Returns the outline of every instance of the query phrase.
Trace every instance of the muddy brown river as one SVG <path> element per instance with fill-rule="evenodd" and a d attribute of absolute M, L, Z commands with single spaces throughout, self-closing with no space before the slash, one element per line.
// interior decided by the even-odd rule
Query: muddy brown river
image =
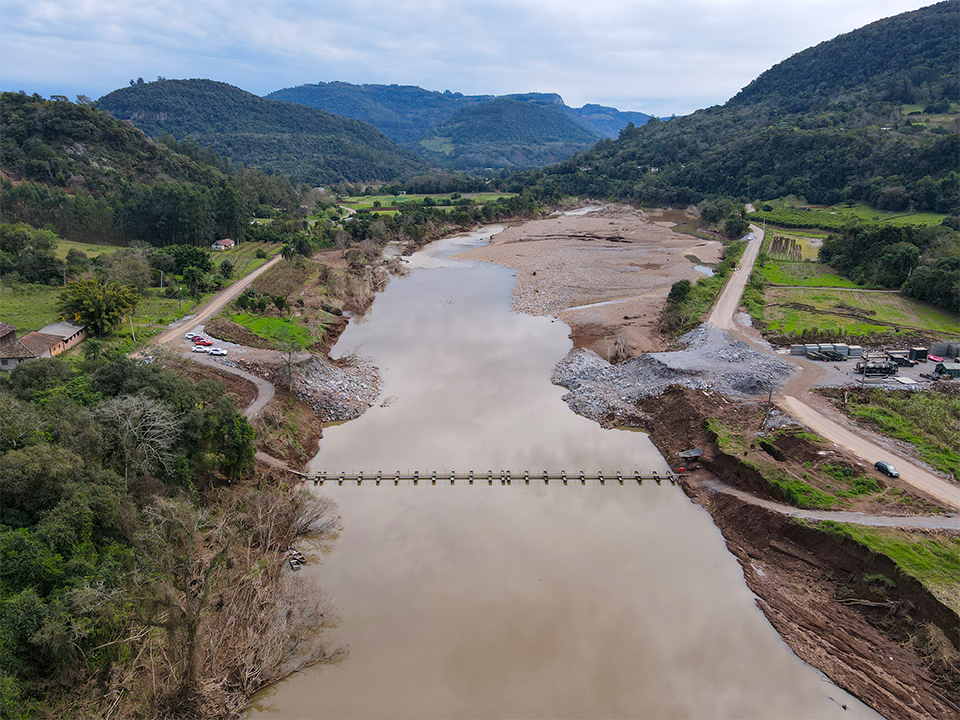
<path fill-rule="evenodd" d="M 249 718 L 859 718 L 879 717 L 796 657 L 763 616 L 710 516 L 670 484 L 524 482 L 457 484 L 438 482 L 310 487 L 337 500 L 344 528 L 328 553 L 311 552 L 302 574 L 314 574 L 336 601 L 342 621 L 328 639 L 349 646 L 349 658 L 337 665 L 309 669 L 257 696 Z M 561 400 L 564 390 L 549 384 L 550 370 L 571 348 L 564 323 L 510 312 L 512 270 L 448 258 L 455 251 L 487 241 L 488 231 L 442 241 L 411 257 L 411 275 L 393 280 L 362 322 L 352 322 L 332 354 L 357 350 L 382 369 L 383 402 L 355 421 L 328 428 L 312 468 L 333 471 L 477 472 L 565 470 L 664 472 L 668 467 L 644 433 L 605 429 L 572 413 Z"/>

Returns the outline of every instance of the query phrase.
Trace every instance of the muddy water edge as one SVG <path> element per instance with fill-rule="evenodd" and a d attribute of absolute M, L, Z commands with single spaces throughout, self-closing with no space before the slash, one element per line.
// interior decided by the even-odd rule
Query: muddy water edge
<path fill-rule="evenodd" d="M 708 514 L 671 484 L 569 483 L 451 484 L 441 479 L 436 483 L 326 486 L 314 489 L 337 500 L 344 528 L 330 552 L 309 551 L 307 568 L 335 598 L 342 620 L 331 639 L 349 646 L 349 656 L 342 664 L 307 670 L 257 696 L 250 718 L 405 717 L 633 717 L 842 718 L 878 716 L 795 656 L 758 609 L 741 571 Z M 488 241 L 492 229 L 435 243 L 410 258 L 410 275 L 393 280 L 362 322 L 351 323 L 332 355 L 358 350 L 381 369 L 384 402 L 353 422 L 328 428 L 312 467 L 317 470 L 438 472 L 539 471 L 664 472 L 667 465 L 643 433 L 607 430 L 572 413 L 561 400 L 564 391 L 548 382 L 552 368 L 570 350 L 569 329 L 562 322 L 510 312 L 513 271 L 497 266 L 449 260 L 448 254 Z"/>

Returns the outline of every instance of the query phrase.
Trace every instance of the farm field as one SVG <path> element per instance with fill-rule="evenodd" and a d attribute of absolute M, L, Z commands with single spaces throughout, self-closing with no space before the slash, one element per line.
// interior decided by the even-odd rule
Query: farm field
<path fill-rule="evenodd" d="M 766 222 L 770 225 L 788 228 L 817 228 L 829 231 L 839 231 L 850 221 L 863 221 L 896 225 L 939 225 L 947 215 L 928 212 L 902 212 L 878 210 L 862 204 L 824 207 L 775 205 L 770 203 L 762 203 L 761 207 L 772 207 L 767 211 L 762 209 L 747 216 L 753 222 Z"/>
<path fill-rule="evenodd" d="M 798 287 L 768 287 L 766 293 L 766 307 L 764 311 L 768 332 L 783 335 L 800 335 L 805 331 L 811 332 L 834 333 L 840 336 L 867 336 L 891 331 L 896 327 L 954 337 L 960 336 L 960 316 L 894 293 Z"/>
<path fill-rule="evenodd" d="M 796 262 L 770 259 L 758 270 L 764 281 L 772 285 L 803 287 L 834 287 L 855 289 L 860 287 L 854 282 L 837 274 L 828 266 L 814 262 Z"/>
<path fill-rule="evenodd" d="M 446 201 L 455 202 L 452 198 L 452 194 L 410 194 L 402 196 L 385 195 L 373 196 L 356 196 L 344 198 L 339 204 L 354 210 L 369 209 L 376 207 L 392 207 L 408 202 L 419 202 L 426 198 L 430 198 L 437 202 L 437 206 L 444 206 L 439 204 Z M 485 204 L 504 197 L 512 197 L 513 193 L 465 193 L 460 197 L 471 200 L 478 204 Z M 379 202 L 379 206 L 374 205 Z"/>
<path fill-rule="evenodd" d="M 57 243 L 55 254 L 60 259 L 65 259 L 70 250 L 77 250 L 82 252 L 89 258 L 93 258 L 113 252 L 121 248 L 114 245 L 88 243 L 63 239 L 60 239 Z"/>

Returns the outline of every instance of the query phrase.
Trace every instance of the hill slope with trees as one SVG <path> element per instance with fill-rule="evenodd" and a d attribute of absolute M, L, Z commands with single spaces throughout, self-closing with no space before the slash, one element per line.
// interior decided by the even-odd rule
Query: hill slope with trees
<path fill-rule="evenodd" d="M 705 109 L 684 117 L 625 129 L 616 140 L 607 141 L 546 171 L 546 180 L 565 192 L 626 198 L 651 203 L 692 203 L 714 194 L 764 200 L 794 193 L 810 202 L 830 204 L 847 200 L 864 201 L 880 209 L 954 211 L 958 189 L 956 162 L 960 149 L 955 112 L 959 86 L 956 59 L 960 54 L 960 1 L 950 0 L 917 11 L 882 20 L 795 55 L 766 72 L 725 105 Z"/>
<path fill-rule="evenodd" d="M 416 86 L 382 85 L 354 85 L 338 81 L 287 88 L 269 94 L 267 98 L 305 105 L 370 123 L 406 148 L 432 161 L 450 164 L 459 169 L 472 170 L 489 167 L 531 167 L 559 161 L 605 137 L 614 137 L 630 123 L 641 126 L 650 116 L 637 112 L 622 112 L 614 108 L 594 104 L 576 108 L 568 107 L 558 94 L 530 93 L 501 96 L 466 96 L 459 93 L 428 91 Z M 444 146 L 439 153 L 435 138 L 459 136 L 454 145 L 479 145 L 462 150 Z M 510 103 L 523 103 L 531 107 L 519 108 Z"/>
<path fill-rule="evenodd" d="M 424 162 L 400 148 L 371 125 L 304 106 L 265 99 L 224 83 L 201 79 L 181 80 L 158 79 L 154 82 L 137 82 L 109 93 L 97 101 L 97 106 L 119 119 L 129 121 L 149 135 L 157 137 L 166 132 L 178 140 L 189 137 L 235 163 L 255 166 L 265 171 L 277 172 L 308 183 L 331 183 L 341 181 L 383 181 L 401 179 L 425 170 Z"/>
<path fill-rule="evenodd" d="M 62 238 L 99 243 L 123 244 L 140 239 L 159 246 L 175 244 L 207 245 L 222 237 L 244 238 L 250 216 L 265 207 L 296 207 L 298 194 L 290 182 L 255 171 L 235 170 L 210 151 L 188 140 L 179 143 L 168 135 L 155 142 L 136 129 L 87 104 L 74 104 L 65 98 L 54 100 L 18 93 L 2 93 L 0 103 L 0 222 L 53 229 Z"/>

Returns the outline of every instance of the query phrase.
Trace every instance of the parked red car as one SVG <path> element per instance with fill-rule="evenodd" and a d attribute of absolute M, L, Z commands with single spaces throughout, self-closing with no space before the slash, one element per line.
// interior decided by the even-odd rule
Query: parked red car
<path fill-rule="evenodd" d="M 193 341 L 195 345 L 210 346 L 214 345 L 210 339 L 202 337 L 195 337 Z"/>

